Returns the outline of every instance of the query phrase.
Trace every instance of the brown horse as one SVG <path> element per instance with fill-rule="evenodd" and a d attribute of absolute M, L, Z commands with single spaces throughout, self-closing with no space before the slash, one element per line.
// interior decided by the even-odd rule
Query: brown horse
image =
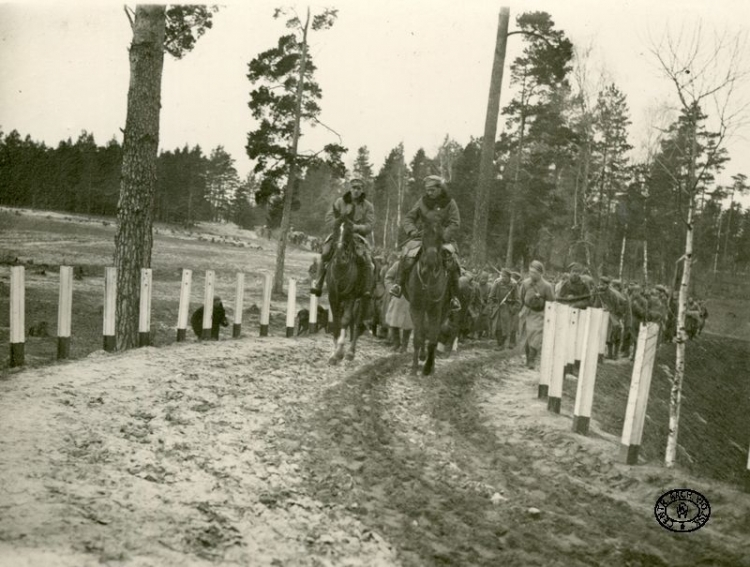
<path fill-rule="evenodd" d="M 353 360 L 356 350 L 356 344 L 361 332 L 361 325 L 364 314 L 365 304 L 362 298 L 364 292 L 365 283 L 356 253 L 352 220 L 347 217 L 340 217 L 335 224 L 333 236 L 333 253 L 326 276 L 326 281 L 332 317 L 329 328 L 333 336 L 334 350 L 329 359 L 329 364 L 336 365 L 344 357 L 347 329 L 350 334 L 350 346 L 345 359 Z"/>
<path fill-rule="evenodd" d="M 436 217 L 430 215 L 424 224 L 422 231 L 422 244 L 418 262 L 411 271 L 406 288 L 406 296 L 410 302 L 410 311 L 414 326 L 413 337 L 414 352 L 411 372 L 416 374 L 421 354 L 424 358 L 423 375 L 430 375 L 434 370 L 436 346 L 444 312 L 449 309 L 447 289 L 448 283 L 448 274 L 442 258 L 442 229 Z"/>

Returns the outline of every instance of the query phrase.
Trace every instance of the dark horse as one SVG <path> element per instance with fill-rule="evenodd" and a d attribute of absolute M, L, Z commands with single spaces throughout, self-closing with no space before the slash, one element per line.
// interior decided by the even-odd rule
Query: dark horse
<path fill-rule="evenodd" d="M 355 238 L 352 221 L 347 217 L 341 217 L 336 220 L 333 235 L 333 253 L 326 276 L 326 281 L 332 317 L 329 329 L 333 336 L 334 350 L 329 359 L 329 364 L 336 365 L 344 357 L 347 329 L 350 333 L 350 345 L 346 356 L 347 360 L 353 360 L 356 350 L 356 344 L 361 332 L 361 324 L 366 306 L 362 296 L 365 291 L 364 286 L 365 282 L 360 270 L 359 263 L 355 250 Z"/>
<path fill-rule="evenodd" d="M 410 303 L 410 311 L 414 326 L 413 337 L 414 350 L 412 372 L 416 373 L 419 363 L 420 355 L 424 356 L 423 375 L 429 375 L 434 371 L 435 351 L 444 312 L 449 309 L 447 289 L 448 283 L 448 274 L 442 258 L 442 229 L 436 217 L 430 216 L 424 224 L 422 232 L 422 244 L 418 262 L 411 271 L 405 291 Z"/>

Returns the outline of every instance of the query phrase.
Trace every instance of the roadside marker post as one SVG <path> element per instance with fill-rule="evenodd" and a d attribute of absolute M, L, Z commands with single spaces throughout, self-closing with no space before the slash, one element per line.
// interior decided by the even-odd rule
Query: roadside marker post
<path fill-rule="evenodd" d="M 555 332 L 556 338 L 553 349 L 553 363 L 548 395 L 548 410 L 560 414 L 564 374 L 568 349 L 568 341 L 566 333 L 568 333 L 570 328 L 571 308 L 567 305 L 560 303 L 555 303 L 557 311 L 555 322 Z"/>
<path fill-rule="evenodd" d="M 72 306 L 73 268 L 68 266 L 60 266 L 60 283 L 58 307 L 57 342 L 57 359 L 61 360 L 69 358 L 70 354 L 70 345 Z"/>
<path fill-rule="evenodd" d="M 22 266 L 15 266 L 11 268 L 10 305 L 10 366 L 11 368 L 25 365 L 25 268 Z"/>
<path fill-rule="evenodd" d="M 555 332 L 555 326 L 557 311 L 557 303 L 549 301 L 545 303 L 545 315 L 543 331 L 543 338 L 542 347 L 540 355 L 540 376 L 538 386 L 538 398 L 541 399 L 547 398 L 549 391 L 549 387 L 551 380 L 553 364 L 553 356 L 556 337 Z"/>
<path fill-rule="evenodd" d="M 141 275 L 140 296 L 139 307 L 139 347 L 147 346 L 151 345 L 150 325 L 151 315 L 152 281 L 152 270 L 149 268 L 141 268 Z"/>
<path fill-rule="evenodd" d="M 116 339 L 115 328 L 116 306 L 117 282 L 117 269 L 114 267 L 105 267 L 105 274 L 104 296 L 103 319 L 103 347 L 105 351 L 112 352 L 116 350 Z"/>
<path fill-rule="evenodd" d="M 244 273 L 238 272 L 236 276 L 236 288 L 234 312 L 234 320 L 232 334 L 233 338 L 239 338 L 241 335 L 241 329 L 243 312 L 244 292 Z"/>
<path fill-rule="evenodd" d="M 579 320 L 580 327 L 584 328 L 582 349 L 573 420 L 573 431 L 584 435 L 588 435 L 591 414 L 598 361 L 598 357 L 600 330 L 604 313 L 601 309 L 591 307 L 581 311 L 583 318 Z"/>
<path fill-rule="evenodd" d="M 287 313 L 286 314 L 286 337 L 289 338 L 294 336 L 296 311 L 296 280 L 291 277 L 288 281 Z"/>
<path fill-rule="evenodd" d="M 620 460 L 629 465 L 637 464 L 644 424 L 652 374 L 655 359 L 659 327 L 657 323 L 647 323 L 640 326 L 639 334 L 624 422 L 620 450 Z"/>
<path fill-rule="evenodd" d="M 215 272 L 212 270 L 207 270 L 205 275 L 204 296 L 204 300 L 203 304 L 204 308 L 203 315 L 201 339 L 203 340 L 207 340 L 211 339 L 211 333 L 213 322 L 213 306 L 214 294 Z"/>
<path fill-rule="evenodd" d="M 260 327 L 259 335 L 262 337 L 268 336 L 270 316 L 270 305 L 273 280 L 273 275 L 267 272 L 264 276 L 264 280 L 262 302 L 261 308 Z"/>
<path fill-rule="evenodd" d="M 317 333 L 318 329 L 317 312 L 318 303 L 318 299 L 316 295 L 312 294 L 310 295 L 309 314 L 309 333 Z"/>
<path fill-rule="evenodd" d="M 186 332 L 188 321 L 190 298 L 192 279 L 192 270 L 188 269 L 182 269 L 182 278 L 180 290 L 180 295 L 178 312 L 177 331 L 177 342 L 182 342 L 186 340 Z"/>

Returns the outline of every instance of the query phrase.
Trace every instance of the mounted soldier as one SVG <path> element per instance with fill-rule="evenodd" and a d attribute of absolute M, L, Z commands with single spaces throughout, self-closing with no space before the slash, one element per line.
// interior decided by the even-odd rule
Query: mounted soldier
<path fill-rule="evenodd" d="M 462 307 L 458 298 L 460 269 L 457 254 L 457 247 L 455 241 L 460 225 L 460 216 L 458 207 L 455 201 L 447 192 L 446 182 L 439 176 L 432 175 L 424 178 L 425 193 L 405 216 L 402 226 L 408 238 L 403 249 L 402 259 L 400 263 L 397 283 L 393 285 L 389 291 L 394 297 L 400 297 L 408 279 L 410 271 L 416 264 L 421 247 L 421 232 L 429 215 L 436 215 L 443 232 L 443 260 L 448 273 L 449 284 L 448 291 L 451 298 L 450 302 L 452 310 L 458 310 Z"/>
<path fill-rule="evenodd" d="M 374 264 L 371 251 L 373 244 L 373 229 L 375 217 L 374 205 L 366 197 L 364 190 L 364 183 L 360 178 L 355 178 L 350 181 L 350 190 L 336 200 L 327 213 L 325 219 L 328 229 L 332 232 L 336 220 L 343 216 L 347 216 L 353 222 L 355 235 L 355 251 L 365 277 L 365 297 L 370 297 L 374 286 Z M 332 233 L 325 240 L 323 244 L 320 263 L 310 291 L 312 295 L 320 296 L 329 262 L 333 254 Z"/>

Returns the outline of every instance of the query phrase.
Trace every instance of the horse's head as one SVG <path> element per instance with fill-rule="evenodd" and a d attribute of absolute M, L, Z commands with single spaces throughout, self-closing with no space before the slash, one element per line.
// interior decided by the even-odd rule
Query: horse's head
<path fill-rule="evenodd" d="M 439 219 L 436 214 L 428 214 L 422 227 L 422 248 L 424 260 L 426 265 L 432 268 L 436 268 L 440 262 L 440 254 L 443 243 L 443 231 Z"/>
<path fill-rule="evenodd" d="M 349 217 L 345 216 L 342 216 L 335 220 L 334 229 L 334 245 L 337 256 L 347 255 L 348 251 L 352 248 L 353 242 L 353 223 Z"/>

